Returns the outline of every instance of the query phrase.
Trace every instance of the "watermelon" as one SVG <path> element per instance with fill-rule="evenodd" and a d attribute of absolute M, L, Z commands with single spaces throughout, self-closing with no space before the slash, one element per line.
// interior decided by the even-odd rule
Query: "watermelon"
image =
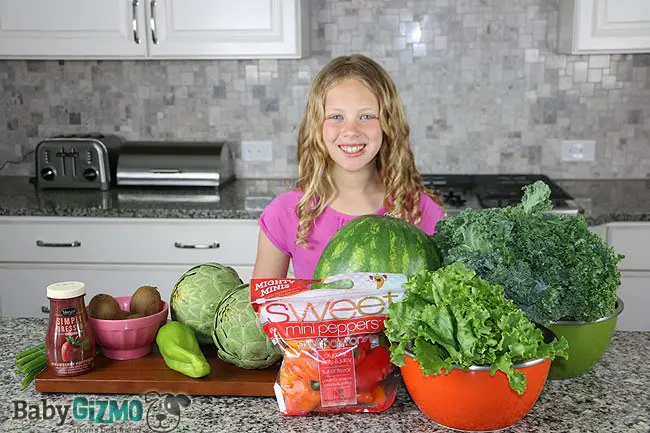
<path fill-rule="evenodd" d="M 423 270 L 437 270 L 441 265 L 440 255 L 431 237 L 415 225 L 391 216 L 365 215 L 353 219 L 341 228 L 328 243 L 322 253 L 313 275 L 313 279 L 322 279 L 333 275 L 351 272 L 373 272 L 396 273 L 411 275 Z"/>

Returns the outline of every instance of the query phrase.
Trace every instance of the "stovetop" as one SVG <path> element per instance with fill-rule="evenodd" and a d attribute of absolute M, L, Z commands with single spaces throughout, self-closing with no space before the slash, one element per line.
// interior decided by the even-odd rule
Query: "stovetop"
<path fill-rule="evenodd" d="M 425 187 L 438 191 L 443 201 L 447 215 L 459 214 L 465 208 L 482 209 L 496 207 L 502 207 L 519 204 L 523 195 L 522 187 L 540 179 L 547 184 L 551 191 L 550 198 L 553 204 L 553 210 L 549 212 L 576 216 L 584 211 L 575 202 L 571 196 L 547 176 L 540 174 L 486 174 L 476 175 L 454 174 L 423 174 L 422 179 Z"/>

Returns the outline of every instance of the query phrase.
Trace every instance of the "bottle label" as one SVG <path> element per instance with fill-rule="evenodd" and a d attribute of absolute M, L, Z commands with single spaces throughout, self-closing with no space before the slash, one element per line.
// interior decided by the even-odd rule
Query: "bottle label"
<path fill-rule="evenodd" d="M 94 338 L 88 326 L 86 313 L 82 298 L 73 299 L 51 299 L 50 316 L 50 324 L 46 340 L 48 364 L 55 374 L 62 376 L 69 376 L 82 374 L 94 369 L 95 345 Z"/>

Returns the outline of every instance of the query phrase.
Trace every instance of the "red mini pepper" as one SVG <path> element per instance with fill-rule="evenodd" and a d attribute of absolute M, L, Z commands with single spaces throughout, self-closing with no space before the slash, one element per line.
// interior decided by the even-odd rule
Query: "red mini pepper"
<path fill-rule="evenodd" d="M 368 391 L 372 391 L 379 382 L 383 381 L 393 368 L 390 359 L 390 354 L 388 350 L 382 346 L 378 346 L 368 352 L 363 360 L 356 368 L 356 383 L 358 392 Z"/>
<path fill-rule="evenodd" d="M 353 349 L 353 353 L 355 366 L 358 366 L 364 360 L 367 355 L 368 351 L 370 351 L 371 343 L 369 337 L 364 340 L 359 342 L 359 344 Z"/>

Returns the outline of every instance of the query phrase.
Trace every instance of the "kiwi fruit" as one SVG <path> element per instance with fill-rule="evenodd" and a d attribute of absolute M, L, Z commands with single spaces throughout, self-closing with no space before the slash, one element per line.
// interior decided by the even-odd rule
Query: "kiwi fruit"
<path fill-rule="evenodd" d="M 122 311 L 117 301 L 112 296 L 105 294 L 96 294 L 91 300 L 88 307 L 90 317 L 106 320 L 118 320 L 122 318 Z"/>
<path fill-rule="evenodd" d="M 119 319 L 127 319 L 132 314 L 128 311 L 121 310 Z"/>
<path fill-rule="evenodd" d="M 162 302 L 160 294 L 156 287 L 146 285 L 138 288 L 131 297 L 130 306 L 130 313 L 135 314 L 140 313 L 144 316 L 148 316 L 159 312 L 162 307 Z"/>
<path fill-rule="evenodd" d="M 125 319 L 133 319 L 145 317 L 144 314 L 140 313 L 133 313 L 135 314 L 130 314 L 125 317 Z"/>

